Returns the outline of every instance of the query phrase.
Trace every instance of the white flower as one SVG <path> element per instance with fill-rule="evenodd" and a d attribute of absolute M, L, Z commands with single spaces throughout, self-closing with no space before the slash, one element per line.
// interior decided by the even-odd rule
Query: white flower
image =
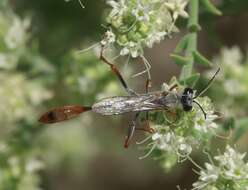
<path fill-rule="evenodd" d="M 140 45 L 136 43 L 131 41 L 132 42 L 128 42 L 124 48 L 120 51 L 120 55 L 124 55 L 131 54 L 132 57 L 135 58 L 139 56 L 141 50 L 141 46 Z"/>
<path fill-rule="evenodd" d="M 157 132 L 152 135 L 151 136 L 152 143 L 151 144 L 153 145 L 151 149 L 152 151 L 155 147 L 156 148 L 164 152 L 169 154 L 173 154 L 178 156 L 178 158 L 182 158 L 186 157 L 192 152 L 192 148 L 190 142 L 191 142 L 190 138 L 185 137 L 176 135 L 170 128 L 166 126 L 156 125 L 157 126 L 153 126 L 157 129 Z"/>
<path fill-rule="evenodd" d="M 114 33 L 116 37 L 115 41 L 121 50 L 119 55 L 125 55 L 130 54 L 134 58 L 143 55 L 143 47 L 152 47 L 154 43 L 157 43 L 164 39 L 166 35 L 170 35 L 173 31 L 174 32 L 178 31 L 175 25 L 176 19 L 180 16 L 187 17 L 188 15 L 184 10 L 188 2 L 187 0 L 173 0 L 168 1 L 154 0 L 117 0 L 115 1 L 111 0 L 107 2 L 112 8 L 107 18 L 107 22 L 110 24 L 111 28 Z M 132 44 L 136 44 L 133 47 Z"/>
<path fill-rule="evenodd" d="M 25 42 L 27 37 L 26 35 L 26 31 L 29 26 L 30 22 L 30 20 L 28 19 L 23 20 L 23 21 L 18 18 L 19 17 L 14 17 L 14 19 L 11 27 L 10 27 L 4 40 L 6 44 L 9 49 L 14 49 L 21 45 Z"/>
<path fill-rule="evenodd" d="M 154 43 L 157 43 L 164 39 L 164 38 L 167 33 L 164 31 L 162 32 L 158 32 L 149 34 L 149 36 L 148 36 L 146 41 L 146 45 L 150 48 L 152 47 Z"/>
<path fill-rule="evenodd" d="M 110 44 L 115 42 L 115 34 L 111 31 L 109 30 L 105 32 L 104 38 L 101 42 L 101 44 L 105 46 L 106 44 Z"/>
<path fill-rule="evenodd" d="M 223 48 L 221 51 L 220 55 L 215 57 L 213 60 L 213 61 L 217 66 L 222 68 L 222 72 L 217 77 L 217 79 L 224 79 L 225 81 L 225 73 L 229 73 L 228 77 L 229 76 L 235 77 L 238 76 L 242 76 L 243 72 L 243 68 L 242 68 L 241 64 L 243 57 L 241 50 L 236 46 L 235 46 L 231 48 Z M 212 70 L 206 74 L 210 79 L 211 75 Z M 216 70 L 216 68 L 213 69 Z M 230 79 L 229 77 L 228 80 Z M 230 74 L 231 73 L 233 74 Z"/>
<path fill-rule="evenodd" d="M 142 21 L 146 21 L 147 23 L 150 19 L 150 16 L 151 12 L 149 6 L 149 5 L 144 6 L 144 5 L 139 2 L 141 1 L 138 1 L 137 7 L 131 11 L 134 16 L 135 16 L 137 20 Z"/>
<path fill-rule="evenodd" d="M 7 152 L 9 147 L 8 146 L 5 142 L 0 142 L 0 154 L 2 154 L 6 152 Z"/>
<path fill-rule="evenodd" d="M 25 169 L 28 173 L 32 173 L 42 169 L 44 168 L 44 165 L 41 161 L 34 159 L 30 160 L 28 160 L 26 164 Z"/>
<path fill-rule="evenodd" d="M 6 55 L 1 53 L 0 56 L 0 67 L 2 68 L 6 67 L 7 63 L 7 60 Z"/>
<path fill-rule="evenodd" d="M 191 190 L 210 189 L 219 189 L 219 187 L 226 187 L 227 183 L 229 184 L 229 188 L 232 189 L 247 189 L 248 179 L 248 163 L 245 163 L 244 160 L 245 154 L 241 154 L 236 151 L 230 146 L 228 145 L 224 154 L 214 157 L 218 163 L 219 164 L 215 165 L 212 163 L 205 163 L 205 165 L 206 169 L 201 169 L 200 174 L 198 181 L 193 184 L 194 188 Z M 240 181 L 241 183 L 238 182 Z M 237 186 L 238 183 L 238 188 Z"/>
<path fill-rule="evenodd" d="M 159 139 L 161 139 L 162 135 L 158 133 L 156 133 L 152 135 L 152 140 L 155 141 Z"/>
<path fill-rule="evenodd" d="M 199 131 L 206 133 L 210 131 L 211 130 L 215 129 L 218 127 L 216 123 L 214 122 L 218 117 L 215 113 L 214 115 L 214 110 L 212 106 L 209 98 L 205 97 L 200 97 L 202 98 L 197 98 L 197 99 L 205 112 L 206 112 L 206 118 L 205 118 L 203 113 L 201 109 L 197 106 L 193 107 L 196 109 L 196 113 L 194 121 L 194 128 L 198 130 Z"/>
<path fill-rule="evenodd" d="M 240 64 L 242 59 L 243 59 L 243 56 L 241 50 L 236 46 L 235 46 L 231 48 L 223 48 L 221 52 L 222 61 L 223 63 L 231 66 L 234 65 L 238 65 Z"/>
<path fill-rule="evenodd" d="M 168 7 L 173 13 L 173 18 L 175 21 L 178 17 L 179 16 L 185 17 L 186 18 L 188 17 L 188 13 L 184 10 L 187 4 L 188 4 L 188 0 L 174 0 L 169 2 L 165 3 L 167 2 L 164 3 L 166 7 Z"/>
<path fill-rule="evenodd" d="M 241 154 L 235 151 L 232 147 L 228 145 L 224 154 L 219 156 L 217 156 L 216 155 L 215 160 L 219 161 L 219 165 L 224 168 L 224 174 L 226 178 L 236 180 L 243 179 L 247 179 L 248 181 L 248 165 L 246 164 L 245 164 L 244 160 L 243 160 L 246 154 L 245 153 Z"/>
<path fill-rule="evenodd" d="M 112 9 L 109 16 L 111 17 L 115 17 L 117 15 L 122 15 L 125 10 L 127 9 L 126 2 L 125 0 L 113 1 L 115 0 L 110 0 L 106 2 L 108 3 L 107 4 L 111 6 L 112 8 Z"/>
<path fill-rule="evenodd" d="M 211 164 L 207 163 L 205 163 L 205 167 L 207 168 L 200 171 L 200 175 L 198 181 L 194 183 L 193 184 L 193 188 L 194 186 L 193 190 L 200 189 L 198 190 L 202 189 L 207 186 L 213 184 L 211 183 L 215 183 L 219 177 L 219 168 Z"/>
<path fill-rule="evenodd" d="M 10 166 L 11 172 L 13 176 L 18 177 L 21 175 L 20 160 L 17 156 L 12 156 L 8 159 L 8 163 Z"/>
<path fill-rule="evenodd" d="M 224 86 L 225 90 L 229 95 L 234 96 L 240 96 L 240 94 L 244 94 L 246 90 L 246 86 L 242 85 L 242 83 L 236 79 L 228 79 L 224 81 Z"/>

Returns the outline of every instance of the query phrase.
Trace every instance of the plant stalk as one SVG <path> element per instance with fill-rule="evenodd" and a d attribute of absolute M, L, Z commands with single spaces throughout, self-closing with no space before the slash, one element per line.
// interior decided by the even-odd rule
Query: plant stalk
<path fill-rule="evenodd" d="M 193 52 L 197 50 L 197 32 L 198 32 L 200 28 L 198 23 L 199 9 L 199 0 L 190 0 L 189 5 L 189 12 L 188 29 L 190 33 L 189 34 L 189 39 L 186 50 L 185 51 L 185 56 L 190 59 L 189 60 L 187 64 L 183 66 L 182 71 L 181 69 L 180 79 L 183 80 L 191 76 L 192 74 L 194 63 L 194 61 Z"/>

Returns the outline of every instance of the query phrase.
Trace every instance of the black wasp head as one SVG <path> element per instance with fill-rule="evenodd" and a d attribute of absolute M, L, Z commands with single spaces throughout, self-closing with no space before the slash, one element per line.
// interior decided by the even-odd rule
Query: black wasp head
<path fill-rule="evenodd" d="M 183 110 L 187 112 L 187 111 L 191 111 L 192 110 L 193 94 L 193 89 L 188 87 L 186 88 L 185 88 L 181 98 L 181 103 L 183 107 Z"/>

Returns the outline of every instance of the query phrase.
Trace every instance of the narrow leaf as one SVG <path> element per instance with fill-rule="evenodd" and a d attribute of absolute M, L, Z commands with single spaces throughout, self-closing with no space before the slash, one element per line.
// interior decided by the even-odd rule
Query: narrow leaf
<path fill-rule="evenodd" d="M 176 64 L 180 66 L 184 66 L 185 65 L 189 62 L 189 58 L 174 54 L 172 54 L 170 55 L 173 60 L 175 63 Z"/>
<path fill-rule="evenodd" d="M 180 84 L 190 86 L 194 86 L 199 79 L 200 78 L 200 74 L 198 73 L 192 75 L 191 76 L 184 79 L 181 79 L 179 82 Z"/>
<path fill-rule="evenodd" d="M 207 66 L 211 66 L 212 64 L 210 61 L 197 51 L 194 51 L 193 53 L 194 59 L 197 64 L 199 64 Z"/>
<path fill-rule="evenodd" d="M 201 0 L 201 1 L 203 5 L 206 9 L 206 10 L 215 15 L 220 16 L 222 15 L 222 12 L 218 9 L 216 7 L 210 0 Z"/>
<path fill-rule="evenodd" d="M 186 49 L 187 47 L 188 42 L 189 38 L 189 35 L 185 35 L 178 43 L 174 51 L 174 52 L 178 54 L 179 53 L 180 53 Z"/>

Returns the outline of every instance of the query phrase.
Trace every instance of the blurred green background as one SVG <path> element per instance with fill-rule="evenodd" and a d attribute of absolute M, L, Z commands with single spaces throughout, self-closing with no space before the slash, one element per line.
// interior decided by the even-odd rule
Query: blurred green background
<path fill-rule="evenodd" d="M 0 7 L 0 77 L 1 81 L 0 94 L 1 113 L 0 120 L 1 127 L 0 132 L 0 189 L 7 190 L 17 189 L 32 190 L 39 188 L 47 190 L 101 190 L 121 189 L 138 190 L 175 189 L 178 184 L 183 188 L 190 188 L 192 183 L 198 178 L 191 169 L 192 165 L 188 162 L 178 165 L 169 172 L 165 172 L 157 161 L 150 158 L 143 160 L 137 158 L 145 153 L 138 149 L 134 142 L 144 138 L 144 133 L 137 133 L 134 140 L 129 149 L 123 149 L 123 141 L 132 114 L 123 116 L 111 117 L 103 117 L 90 112 L 83 114 L 80 118 L 63 123 L 46 126 L 37 123 L 38 116 L 51 107 L 68 104 L 75 104 L 90 105 L 100 98 L 110 96 L 125 94 L 122 88 L 107 66 L 101 63 L 95 54 L 94 50 L 79 55 L 77 51 L 101 40 L 101 36 L 104 31 L 104 16 L 108 7 L 103 0 L 84 0 L 85 9 L 81 8 L 77 0 L 66 2 L 62 0 L 11 0 L 7 1 L 1 0 Z M 217 17 L 210 16 L 202 9 L 200 18 L 202 27 L 199 37 L 199 49 L 205 56 L 210 58 L 214 55 L 218 54 L 221 47 L 237 45 L 245 52 L 248 44 L 248 0 L 224 1 L 216 1 L 225 16 Z M 145 54 L 152 64 L 152 73 L 153 90 L 159 90 L 162 82 L 167 81 L 174 75 L 178 75 L 180 68 L 170 62 L 169 56 L 186 30 L 182 29 L 178 34 L 151 49 L 147 49 Z M 130 64 L 126 68 L 124 59 L 118 59 L 117 66 L 121 69 L 130 86 L 140 92 L 144 92 L 144 77 L 131 78 L 129 74 L 143 68 L 137 64 Z M 6 38 L 8 31 L 14 25 L 18 29 L 14 30 L 14 36 L 22 36 L 23 40 L 11 46 Z M 180 21 L 181 26 L 185 25 L 184 21 Z M 26 24 L 21 22 L 26 19 Z"/>

